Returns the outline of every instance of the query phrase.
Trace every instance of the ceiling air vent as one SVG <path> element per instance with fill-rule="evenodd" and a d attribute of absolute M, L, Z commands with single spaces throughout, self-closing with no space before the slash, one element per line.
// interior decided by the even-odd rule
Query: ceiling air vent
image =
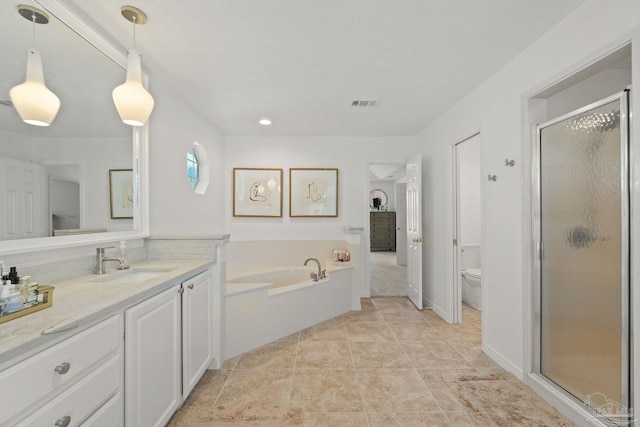
<path fill-rule="evenodd" d="M 354 100 L 350 103 L 352 107 L 374 107 L 378 104 L 379 100 Z"/>

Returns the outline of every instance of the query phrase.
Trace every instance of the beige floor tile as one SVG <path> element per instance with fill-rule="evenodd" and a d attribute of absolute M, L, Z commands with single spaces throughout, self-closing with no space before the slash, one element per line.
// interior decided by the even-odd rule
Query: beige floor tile
<path fill-rule="evenodd" d="M 447 427 L 451 426 L 444 412 L 432 412 L 430 413 L 368 413 L 369 425 L 371 427 Z"/>
<path fill-rule="evenodd" d="M 300 341 L 309 340 L 319 340 L 342 341 L 347 341 L 347 336 L 344 329 L 344 323 L 340 315 L 339 317 L 326 321 L 310 327 L 300 332 Z"/>
<path fill-rule="evenodd" d="M 385 321 L 394 322 L 415 322 L 426 323 L 424 319 L 420 313 L 417 309 L 412 310 L 402 309 L 390 309 L 386 310 L 382 310 L 380 311 Z"/>
<path fill-rule="evenodd" d="M 457 342 L 464 345 L 481 345 L 481 333 L 479 329 L 467 324 L 459 325 L 438 326 L 434 327 L 435 331 L 444 337 L 448 341 L 453 342 Z"/>
<path fill-rule="evenodd" d="M 215 407 L 182 407 L 175 415 L 168 426 L 172 427 L 301 427 L 303 423 L 303 414 L 300 408 L 296 408 L 285 406 L 266 406 L 248 404 L 228 407 L 219 406 Z"/>
<path fill-rule="evenodd" d="M 298 350 L 295 365 L 296 369 L 353 369 L 354 365 L 348 343 L 343 341 L 303 341 L 298 344 Z"/>
<path fill-rule="evenodd" d="M 275 342 L 243 354 L 241 356 L 234 369 L 286 369 L 293 370 L 294 366 L 298 342 L 293 343 L 289 342 Z"/>
<path fill-rule="evenodd" d="M 409 309 L 413 310 L 418 311 L 412 304 L 408 298 L 404 297 L 375 297 L 371 299 L 373 303 L 376 308 L 381 311 L 394 310 L 404 310 Z"/>
<path fill-rule="evenodd" d="M 234 370 L 227 381 L 215 403 L 217 405 L 234 405 L 250 403 L 256 405 L 288 405 L 292 387 L 293 370 Z"/>
<path fill-rule="evenodd" d="M 293 388 L 291 396 L 291 405 L 301 407 L 304 412 L 363 412 L 363 406 L 355 376 L 355 370 L 296 370 L 293 383 Z"/>
<path fill-rule="evenodd" d="M 430 326 L 446 326 L 450 325 L 431 309 L 422 309 L 424 310 L 420 311 L 420 315 L 432 325 Z"/>
<path fill-rule="evenodd" d="M 366 414 L 362 412 L 356 412 L 352 413 L 346 412 L 306 412 L 304 415 L 303 427 L 368 427 L 368 424 Z"/>
<path fill-rule="evenodd" d="M 421 318 L 419 323 L 409 322 L 387 321 L 387 325 L 393 333 L 398 341 L 423 341 L 444 340 L 443 336 L 437 332 L 436 328 L 431 326 Z"/>
<path fill-rule="evenodd" d="M 466 399 L 498 398 L 505 393 L 517 396 L 517 402 L 504 401 L 517 406 L 515 414 L 526 414 L 531 421 L 545 418 L 536 414 L 541 404 L 532 391 L 524 392 L 526 387 L 508 374 L 481 351 L 481 313 L 463 305 L 463 325 L 449 325 L 430 310 L 417 311 L 407 298 L 377 297 L 361 299 L 362 311 L 353 311 L 224 362 L 223 369 L 206 373 L 171 422 L 170 427 L 213 427 L 354 426 L 383 427 L 495 425 L 495 419 L 513 419 L 495 415 L 503 409 L 478 414 L 465 411 L 460 391 L 451 389 L 454 380 L 462 376 L 494 375 L 500 381 L 498 390 L 473 394 L 473 389 L 465 390 Z M 493 385 L 477 384 L 486 388 Z"/>
<path fill-rule="evenodd" d="M 443 341 L 432 341 L 428 342 L 401 342 L 401 345 L 416 368 L 463 368 L 471 366 L 451 345 Z"/>
<path fill-rule="evenodd" d="M 413 365 L 398 342 L 389 342 L 350 342 L 350 347 L 356 369 L 400 368 L 412 368 Z"/>
<path fill-rule="evenodd" d="M 475 368 L 497 368 L 500 366 L 483 352 L 481 344 L 468 345 L 468 343 L 450 342 L 453 347 Z"/>
<path fill-rule="evenodd" d="M 345 322 L 370 321 L 384 321 L 384 316 L 383 318 L 382 313 L 376 310 L 372 310 L 370 311 L 351 311 L 341 316 Z"/>
<path fill-rule="evenodd" d="M 447 417 L 452 426 L 457 427 L 473 427 L 477 426 L 477 425 L 466 412 L 446 412 Z"/>
<path fill-rule="evenodd" d="M 395 341 L 395 337 L 391 331 L 387 326 L 385 322 L 347 322 L 343 325 L 349 341 L 362 342 L 391 341 Z"/>
<path fill-rule="evenodd" d="M 205 373 L 188 397 L 183 405 L 184 406 L 210 406 L 214 404 L 224 385 L 232 371 L 230 370 L 208 370 Z"/>
<path fill-rule="evenodd" d="M 364 311 L 368 311 L 377 310 L 377 309 L 373 303 L 371 298 L 361 298 L 361 310 Z"/>
<path fill-rule="evenodd" d="M 225 370 L 229 370 L 235 368 L 235 366 L 237 363 L 240 357 L 241 356 L 235 356 L 235 357 L 228 359 L 227 360 L 223 362 L 221 369 Z"/>
<path fill-rule="evenodd" d="M 415 369 L 377 369 L 373 370 L 358 370 L 356 374 L 366 412 L 426 412 L 441 411 L 436 400 Z"/>
<path fill-rule="evenodd" d="M 459 411 L 464 412 L 464 408 L 442 379 L 442 371 L 418 369 L 419 374 L 435 398 L 440 408 L 444 411 Z M 468 369 L 466 370 L 459 373 L 472 373 L 474 370 Z"/>
<path fill-rule="evenodd" d="M 282 338 L 276 341 L 277 342 L 298 342 L 300 337 L 300 332 L 296 332 L 296 333 L 290 335 Z"/>

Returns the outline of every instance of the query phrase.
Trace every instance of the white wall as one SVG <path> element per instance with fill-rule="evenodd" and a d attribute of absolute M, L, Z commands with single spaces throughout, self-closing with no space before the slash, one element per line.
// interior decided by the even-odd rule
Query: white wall
<path fill-rule="evenodd" d="M 149 140 L 150 220 L 150 234 L 154 236 L 204 236 L 219 235 L 225 233 L 224 220 L 225 193 L 224 162 L 224 138 L 218 130 L 161 84 L 153 81 L 150 89 L 155 99 L 155 108 L 150 119 Z M 186 154 L 195 140 L 205 148 L 210 164 L 210 184 L 205 195 L 198 195 L 194 193 L 186 174 Z"/>
<path fill-rule="evenodd" d="M 475 243 L 479 244 L 481 240 L 481 157 L 480 136 L 477 135 L 457 145 L 458 155 L 459 204 L 460 227 L 458 240 L 459 244 Z"/>
<path fill-rule="evenodd" d="M 337 240 L 346 238 L 342 227 L 349 226 L 367 227 L 368 214 L 368 167 L 371 160 L 406 160 L 415 150 L 413 138 L 362 138 L 348 137 L 336 138 L 314 137 L 233 137 L 226 137 L 225 188 L 224 204 L 227 221 L 226 230 L 231 233 L 231 240 Z M 237 218 L 232 216 L 232 171 L 234 167 L 255 168 L 283 168 L 283 218 Z M 339 189 L 338 218 L 289 218 L 289 168 L 339 168 Z"/>
<path fill-rule="evenodd" d="M 524 363 L 525 335 L 524 326 L 525 282 L 529 279 L 523 275 L 523 259 L 531 242 L 525 240 L 524 208 L 526 199 L 525 177 L 522 166 L 524 141 L 529 137 L 529 129 L 523 116 L 523 108 L 527 94 L 548 85 L 625 42 L 633 36 L 637 46 L 640 41 L 637 28 L 640 23 L 640 2 L 605 2 L 594 0 L 586 3 L 488 80 L 455 105 L 418 135 L 418 144 L 423 156 L 424 228 L 427 239 L 424 254 L 424 294 L 431 303 L 448 313 L 451 303 L 446 286 L 452 275 L 450 243 L 451 235 L 451 145 L 480 130 L 482 139 L 482 177 L 489 173 L 497 175 L 497 182 L 483 182 L 484 233 L 483 240 L 483 286 L 486 290 L 483 306 L 483 348 L 506 368 L 523 378 L 525 368 Z M 515 159 L 516 167 L 505 168 L 504 158 Z M 634 78 L 638 78 L 639 60 L 635 54 Z M 639 105 L 640 97 L 633 95 L 635 105 Z M 633 191 L 637 198 L 639 192 L 636 184 Z"/>

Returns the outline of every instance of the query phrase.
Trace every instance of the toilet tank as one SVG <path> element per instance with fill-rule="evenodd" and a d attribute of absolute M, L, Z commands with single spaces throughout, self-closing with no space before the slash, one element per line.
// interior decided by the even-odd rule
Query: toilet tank
<path fill-rule="evenodd" d="M 464 243 L 460 245 L 460 253 L 459 266 L 461 270 L 468 268 L 481 268 L 481 260 L 480 243 Z"/>

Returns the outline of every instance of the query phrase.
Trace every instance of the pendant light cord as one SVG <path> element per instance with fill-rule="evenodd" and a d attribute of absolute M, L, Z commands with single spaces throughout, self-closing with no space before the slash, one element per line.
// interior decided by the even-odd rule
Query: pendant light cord
<path fill-rule="evenodd" d="M 132 16 L 133 30 L 133 48 L 135 51 L 136 47 L 136 16 L 134 15 Z"/>
<path fill-rule="evenodd" d="M 36 16 L 35 12 L 32 12 L 32 23 L 33 21 L 32 30 L 33 47 L 35 50 L 36 46 Z"/>

